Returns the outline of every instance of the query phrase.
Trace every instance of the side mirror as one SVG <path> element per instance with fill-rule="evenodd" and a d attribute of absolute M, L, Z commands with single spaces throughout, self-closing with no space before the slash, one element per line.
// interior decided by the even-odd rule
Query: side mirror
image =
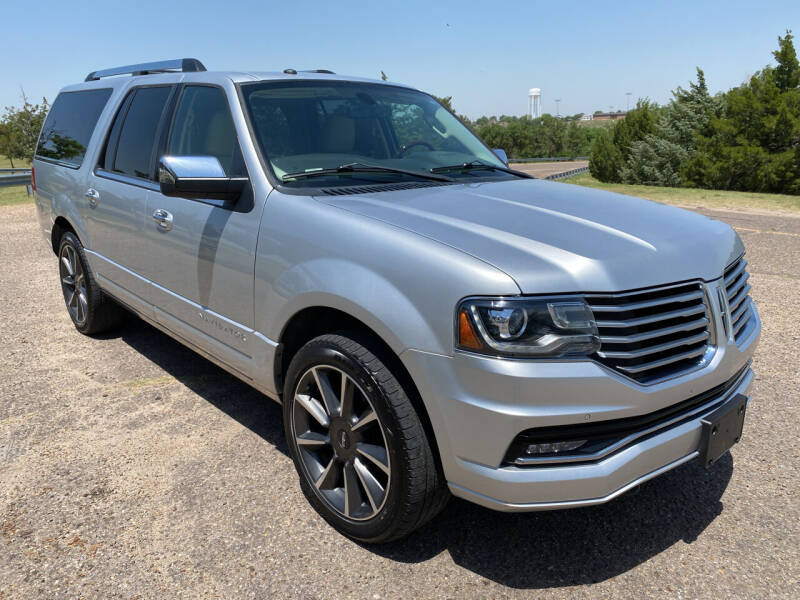
<path fill-rule="evenodd" d="M 162 156 L 159 162 L 158 175 L 161 193 L 166 196 L 193 199 L 214 199 L 230 201 L 236 201 L 241 195 L 248 181 L 247 177 L 228 177 L 217 158 L 212 156 Z"/>
<path fill-rule="evenodd" d="M 495 148 L 497 149 L 493 149 L 493 151 L 496 155 L 507 167 L 508 165 L 508 159 L 506 153 L 503 149 Z"/>

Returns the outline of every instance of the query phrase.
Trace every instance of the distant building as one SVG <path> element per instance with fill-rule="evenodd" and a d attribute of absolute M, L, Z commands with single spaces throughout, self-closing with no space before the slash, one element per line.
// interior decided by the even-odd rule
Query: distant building
<path fill-rule="evenodd" d="M 593 120 L 594 116 L 595 115 L 589 114 L 583 114 L 580 119 L 580 120 L 584 121 L 588 121 Z"/>
<path fill-rule="evenodd" d="M 592 116 L 593 120 L 615 120 L 625 118 L 627 112 L 623 112 L 618 112 L 596 113 Z"/>

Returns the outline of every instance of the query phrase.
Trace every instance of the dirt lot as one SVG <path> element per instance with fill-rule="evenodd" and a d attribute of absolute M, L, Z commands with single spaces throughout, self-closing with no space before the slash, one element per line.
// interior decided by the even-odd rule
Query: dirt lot
<path fill-rule="evenodd" d="M 156 330 L 134 319 L 117 334 L 93 340 L 78 334 L 69 321 L 57 283 L 56 260 L 40 236 L 31 204 L 0 208 L 0 511 L 0 598 L 286 598 L 569 597 L 796 598 L 800 583 L 800 374 L 800 218 L 718 212 L 714 215 L 738 227 L 748 247 L 754 294 L 765 325 L 755 364 L 757 377 L 743 440 L 709 472 L 690 463 L 604 506 L 561 512 L 513 515 L 496 513 L 455 500 L 437 520 L 405 541 L 380 548 L 365 548 L 340 536 L 317 517 L 301 495 L 281 433 L 279 407 Z"/>

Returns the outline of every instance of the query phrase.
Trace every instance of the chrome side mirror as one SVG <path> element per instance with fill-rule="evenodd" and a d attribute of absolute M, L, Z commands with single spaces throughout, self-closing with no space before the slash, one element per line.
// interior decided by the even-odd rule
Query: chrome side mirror
<path fill-rule="evenodd" d="M 497 149 L 493 149 L 493 151 L 498 158 L 500 158 L 503 163 L 507 166 L 508 166 L 508 158 L 505 151 L 503 149 L 495 148 Z"/>
<path fill-rule="evenodd" d="M 248 181 L 247 177 L 228 177 L 225 172 L 218 158 L 211 156 L 162 156 L 159 162 L 158 175 L 161 194 L 166 196 L 193 199 L 214 199 L 230 201 L 236 201 L 241 195 Z"/>

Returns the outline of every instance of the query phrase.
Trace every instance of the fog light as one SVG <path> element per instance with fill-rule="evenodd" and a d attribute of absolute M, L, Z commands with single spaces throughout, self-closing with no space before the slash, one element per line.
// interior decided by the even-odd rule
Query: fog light
<path fill-rule="evenodd" d="M 574 441 L 569 441 L 546 443 L 529 444 L 524 452 L 528 455 L 556 454 L 575 450 L 587 443 L 587 440 L 572 440 Z"/>

